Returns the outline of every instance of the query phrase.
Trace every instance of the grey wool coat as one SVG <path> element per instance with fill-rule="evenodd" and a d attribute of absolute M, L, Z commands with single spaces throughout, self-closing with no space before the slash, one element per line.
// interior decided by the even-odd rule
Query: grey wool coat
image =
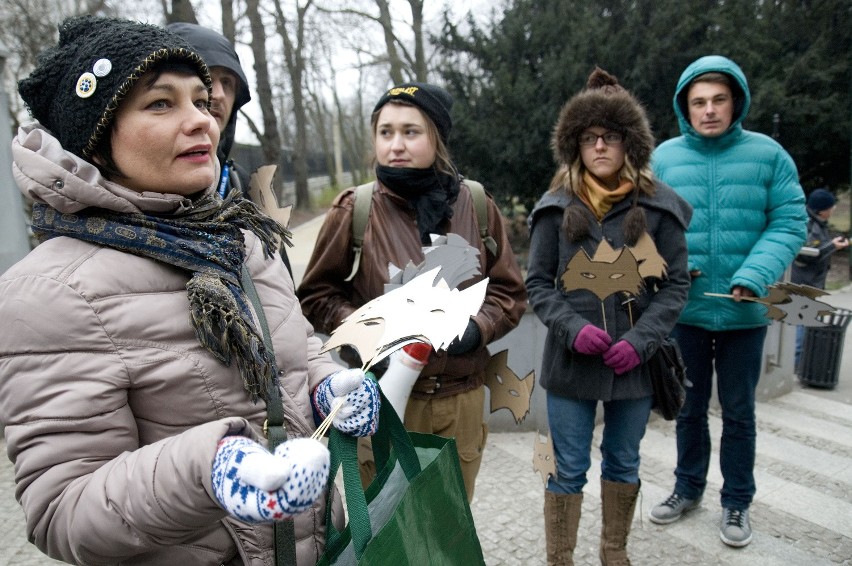
<path fill-rule="evenodd" d="M 685 233 L 691 217 L 692 208 L 667 185 L 657 182 L 655 196 L 640 195 L 637 204 L 645 210 L 647 231 L 666 264 L 665 277 L 644 277 L 644 284 L 636 294 L 614 293 L 602 299 L 592 291 L 596 283 L 566 292 L 562 280 L 570 260 L 582 250 L 592 259 L 603 239 L 617 252 L 626 245 L 622 225 L 634 198 L 630 196 L 615 205 L 599 222 L 578 198 L 564 191 L 548 192 L 537 203 L 529 218 L 531 242 L 526 284 L 531 306 L 548 330 L 544 348 L 540 385 L 550 393 L 574 399 L 610 401 L 646 397 L 652 393 L 645 363 L 672 329 L 686 300 L 690 284 Z M 619 377 L 604 362 L 600 355 L 592 356 L 575 352 L 571 346 L 582 327 L 589 323 L 608 331 L 614 344 L 623 338 L 633 346 L 643 363 Z M 579 206 L 589 220 L 589 234 L 579 242 L 569 241 L 561 227 L 566 206 Z"/>

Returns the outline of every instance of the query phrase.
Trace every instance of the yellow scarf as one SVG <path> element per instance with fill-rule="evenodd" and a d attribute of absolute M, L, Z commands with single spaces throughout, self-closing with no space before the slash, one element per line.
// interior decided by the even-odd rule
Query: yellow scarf
<path fill-rule="evenodd" d="M 611 209 L 613 205 L 619 202 L 625 198 L 633 191 L 634 187 L 633 183 L 629 181 L 623 182 L 620 186 L 613 190 L 606 188 L 592 175 L 587 170 L 583 175 L 583 189 L 579 195 L 582 201 L 586 204 L 599 220 Z"/>

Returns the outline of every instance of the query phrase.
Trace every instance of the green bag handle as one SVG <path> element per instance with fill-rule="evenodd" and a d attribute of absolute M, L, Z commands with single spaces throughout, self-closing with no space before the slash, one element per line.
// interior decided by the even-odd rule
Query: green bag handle
<path fill-rule="evenodd" d="M 349 528 L 355 551 L 356 558 L 360 559 L 373 536 L 367 504 L 368 494 L 371 501 L 375 495 L 372 484 L 365 494 L 361 481 L 357 453 L 358 439 L 331 428 L 329 435 L 330 466 L 328 494 L 332 493 L 331 487 L 338 470 L 342 466 L 347 515 L 349 519 Z M 393 455 L 399 463 L 407 479 L 412 482 L 423 470 L 411 439 L 402 422 L 391 404 L 380 390 L 381 400 L 379 427 L 372 439 L 376 467 L 379 473 L 377 481 L 388 463 L 392 461 L 390 448 L 394 449 Z M 334 527 L 331 518 L 331 502 L 329 500 L 326 511 L 327 539 L 325 548 L 332 548 L 344 535 Z"/>

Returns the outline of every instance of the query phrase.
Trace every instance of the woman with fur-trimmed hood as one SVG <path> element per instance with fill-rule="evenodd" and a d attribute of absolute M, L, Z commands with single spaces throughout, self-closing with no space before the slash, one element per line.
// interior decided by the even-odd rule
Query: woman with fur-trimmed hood
<path fill-rule="evenodd" d="M 691 217 L 691 207 L 651 173 L 650 162 L 654 141 L 643 106 L 611 75 L 596 67 L 583 90 L 564 104 L 555 127 L 552 142 L 558 167 L 550 188 L 530 214 L 531 241 L 527 285 L 530 304 L 548 329 L 540 381 L 547 394 L 548 415 L 558 474 L 549 478 L 545 493 L 545 516 L 548 564 L 572 564 L 598 401 L 604 402 L 604 426 L 601 453 L 602 530 L 599 556 L 603 564 L 629 564 L 626 544 L 639 487 L 639 447 L 652 406 L 651 382 L 644 365 L 671 331 L 686 300 L 689 287 L 685 233 Z"/>

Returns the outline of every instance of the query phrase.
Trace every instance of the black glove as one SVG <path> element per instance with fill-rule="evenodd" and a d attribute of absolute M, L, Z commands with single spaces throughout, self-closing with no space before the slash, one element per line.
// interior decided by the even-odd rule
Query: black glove
<path fill-rule="evenodd" d="M 461 338 L 455 338 L 447 348 L 447 353 L 451 355 L 459 355 L 464 354 L 478 348 L 481 342 L 481 333 L 478 326 L 473 319 L 470 319 L 464 333 Z"/>
<path fill-rule="evenodd" d="M 342 361 L 350 368 L 361 368 L 363 363 L 360 356 L 355 348 L 349 345 L 342 345 L 339 350 L 338 353 Z M 388 368 L 390 357 L 386 357 L 369 367 L 369 371 L 373 373 L 376 379 L 381 378 Z"/>

